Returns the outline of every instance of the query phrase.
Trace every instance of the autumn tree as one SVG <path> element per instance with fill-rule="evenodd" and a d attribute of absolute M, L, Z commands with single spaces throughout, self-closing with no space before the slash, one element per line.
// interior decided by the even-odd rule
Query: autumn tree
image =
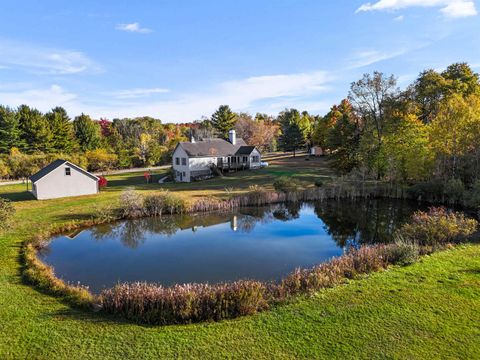
<path fill-rule="evenodd" d="M 362 79 L 351 84 L 349 99 L 354 107 L 357 114 L 361 117 L 363 124 L 363 131 L 364 135 L 369 137 L 368 147 L 365 147 L 366 151 L 364 158 L 369 159 L 366 164 L 375 172 L 377 177 L 380 178 L 382 169 L 375 160 L 382 147 L 383 137 L 388 124 L 389 119 L 386 115 L 386 111 L 389 105 L 399 93 L 396 83 L 396 78 L 392 75 L 387 77 L 382 73 L 374 71 L 373 75 L 365 74 Z"/>
<path fill-rule="evenodd" d="M 434 150 L 437 155 L 437 170 L 444 179 L 460 177 L 464 177 L 464 180 L 468 181 L 465 177 L 466 166 L 470 165 L 468 177 L 478 179 L 480 175 L 480 96 L 476 95 L 472 95 L 465 98 L 459 94 L 451 96 L 442 103 L 437 117 L 429 126 L 430 141 Z"/>
<path fill-rule="evenodd" d="M 413 99 L 418 106 L 419 117 L 424 123 L 428 123 L 434 119 L 437 116 L 440 103 L 445 96 L 448 88 L 448 83 L 444 77 L 434 70 L 430 69 L 422 72 L 418 77 L 410 88 Z"/>
<path fill-rule="evenodd" d="M 245 113 L 237 114 L 237 121 L 235 125 L 235 129 L 239 137 L 245 140 L 247 144 L 257 147 L 260 151 L 271 150 L 275 147 L 275 139 L 279 132 L 279 128 L 277 124 L 272 122 L 268 119 L 253 117 L 249 114 Z"/>
<path fill-rule="evenodd" d="M 361 121 L 354 111 L 348 100 L 344 100 L 337 106 L 334 105 L 329 113 L 324 117 L 333 122 L 326 135 L 325 142 L 325 146 L 332 151 L 332 157 L 334 168 L 341 173 L 347 173 L 351 171 L 359 165 L 359 145 L 361 133 Z"/>
<path fill-rule="evenodd" d="M 379 155 L 385 163 L 387 180 L 402 182 L 413 181 L 420 181 L 428 178 L 433 171 L 434 158 L 434 154 L 431 148 L 427 125 L 426 125 L 413 114 L 410 114 L 401 119 L 395 127 L 395 130 L 385 136 L 383 146 Z"/>

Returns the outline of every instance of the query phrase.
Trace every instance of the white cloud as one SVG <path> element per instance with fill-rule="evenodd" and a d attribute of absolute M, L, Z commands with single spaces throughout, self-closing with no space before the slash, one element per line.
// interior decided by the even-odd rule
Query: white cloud
<path fill-rule="evenodd" d="M 286 107 L 304 104 L 307 97 L 316 96 L 326 91 L 328 83 L 334 78 L 324 71 L 312 71 L 314 72 L 248 77 L 248 78 L 223 82 L 208 90 L 180 95 L 171 94 L 172 100 L 150 101 L 141 101 L 134 103 L 124 103 L 111 105 L 104 107 L 90 108 L 86 110 L 96 117 L 132 117 L 142 115 L 148 115 L 158 117 L 166 121 L 181 122 L 192 121 L 199 118 L 203 115 L 210 115 L 222 104 L 228 104 L 236 111 L 264 111 L 270 113 L 276 113 Z M 319 107 L 319 101 L 314 106 Z"/>
<path fill-rule="evenodd" d="M 170 93 L 170 100 L 155 100 L 147 99 L 140 96 L 167 91 L 161 88 L 145 89 L 135 89 L 99 94 L 93 94 L 93 99 L 81 98 L 75 94 L 68 91 L 58 85 L 53 85 L 47 88 L 32 88 L 30 83 L 20 87 L 9 86 L 9 90 L 0 90 L 1 103 L 15 107 L 24 103 L 45 111 L 57 106 L 64 106 L 72 117 L 84 112 L 96 118 L 134 117 L 144 115 L 148 115 L 160 118 L 167 122 L 183 122 L 197 120 L 203 115 L 210 115 L 222 104 L 229 104 L 234 111 L 266 112 L 274 115 L 286 107 L 296 107 L 303 110 L 317 111 L 329 109 L 329 103 L 318 100 L 318 96 L 325 93 L 334 76 L 322 71 L 313 72 L 260 76 L 223 82 L 209 89 L 183 94 Z"/>
<path fill-rule="evenodd" d="M 402 22 L 404 20 L 404 16 L 402 15 L 396 17 L 392 20 L 399 22 Z"/>
<path fill-rule="evenodd" d="M 54 84 L 47 88 L 25 89 L 14 91 L 0 91 L 0 98 L 2 99 L 2 103 L 11 106 L 16 107 L 22 104 L 26 104 L 45 112 L 56 106 L 63 106 L 67 109 L 77 111 L 78 109 L 75 105 L 75 100 L 77 99 L 77 95 L 64 90 L 61 86 Z"/>
<path fill-rule="evenodd" d="M 477 15 L 477 11 L 473 0 L 380 0 L 374 3 L 366 3 L 361 5 L 356 12 L 369 11 L 393 11 L 403 9 L 410 7 L 440 7 L 440 11 L 447 17 L 455 18 L 459 18 Z"/>
<path fill-rule="evenodd" d="M 455 18 L 461 18 L 466 17 L 473 16 L 477 15 L 477 11 L 475 5 L 473 1 L 452 1 L 440 10 L 445 16 Z"/>
<path fill-rule="evenodd" d="M 135 88 L 133 89 L 120 90 L 118 91 L 107 93 L 107 94 L 119 99 L 131 99 L 148 97 L 154 94 L 164 93 L 168 93 L 170 89 L 160 88 Z"/>
<path fill-rule="evenodd" d="M 383 61 L 397 57 L 402 55 L 408 52 L 408 49 L 401 49 L 389 52 L 388 51 L 370 50 L 361 51 L 356 53 L 350 61 L 349 68 L 353 69 L 355 68 L 359 68 L 367 66 Z"/>
<path fill-rule="evenodd" d="M 152 32 L 152 30 L 147 28 L 142 28 L 138 22 L 136 22 L 132 23 L 118 24 L 116 27 L 117 30 L 125 31 L 129 32 L 142 33 L 148 33 Z"/>
<path fill-rule="evenodd" d="M 48 48 L 25 43 L 4 40 L 0 40 L 0 66 L 25 70 L 35 73 L 46 74 L 74 74 L 84 72 L 97 72 L 101 70 L 97 64 L 80 51 Z"/>

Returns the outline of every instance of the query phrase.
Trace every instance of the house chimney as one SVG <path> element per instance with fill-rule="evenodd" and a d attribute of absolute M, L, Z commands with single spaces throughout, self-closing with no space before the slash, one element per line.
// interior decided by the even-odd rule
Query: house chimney
<path fill-rule="evenodd" d="M 230 141 L 232 145 L 236 145 L 236 134 L 235 129 L 234 131 L 233 129 L 229 131 L 229 141 Z"/>

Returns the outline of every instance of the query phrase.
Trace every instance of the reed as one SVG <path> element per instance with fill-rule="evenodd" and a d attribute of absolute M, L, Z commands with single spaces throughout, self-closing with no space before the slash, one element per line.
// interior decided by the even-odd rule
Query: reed
<path fill-rule="evenodd" d="M 251 314 L 268 309 L 273 305 L 281 303 L 295 296 L 302 295 L 307 295 L 325 288 L 329 288 L 359 276 L 384 269 L 390 265 L 399 263 L 401 257 L 395 255 L 397 244 L 366 246 L 309 269 L 298 269 L 286 277 L 279 283 L 267 283 L 250 280 L 243 280 L 212 285 L 208 284 L 188 284 L 165 287 L 160 285 L 144 283 L 130 283 L 120 284 L 110 289 L 103 291 L 99 298 L 102 310 L 111 314 L 115 314 L 136 322 L 161 325 L 197 322 L 202 321 L 217 321 Z"/>

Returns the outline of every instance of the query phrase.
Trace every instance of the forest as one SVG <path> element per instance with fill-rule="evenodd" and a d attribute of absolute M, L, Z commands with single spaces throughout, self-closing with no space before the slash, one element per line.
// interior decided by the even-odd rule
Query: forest
<path fill-rule="evenodd" d="M 325 115 L 314 115 L 294 109 L 286 109 L 275 116 L 259 113 L 255 115 L 233 112 L 228 105 L 222 105 L 212 115 L 190 123 L 168 124 L 151 117 L 96 120 L 85 114 L 70 118 L 65 109 L 58 106 L 45 114 L 24 104 L 15 109 L 0 105 L 0 178 L 26 178 L 55 158 L 64 158 L 93 171 L 106 171 L 112 169 L 161 165 L 170 163 L 172 153 L 178 141 L 186 141 L 191 135 L 197 139 L 213 137 L 226 137 L 229 129 L 235 128 L 239 137 L 265 152 L 306 150 L 312 146 L 320 146 L 329 157 L 338 174 L 365 180 L 381 180 L 403 184 L 418 184 L 415 191 L 460 197 L 467 189 L 480 189 L 480 78 L 467 63 L 455 63 L 440 71 L 430 69 L 423 71 L 406 89 L 400 89 L 395 76 L 376 72 L 364 76 L 351 84 L 349 94 Z"/>

